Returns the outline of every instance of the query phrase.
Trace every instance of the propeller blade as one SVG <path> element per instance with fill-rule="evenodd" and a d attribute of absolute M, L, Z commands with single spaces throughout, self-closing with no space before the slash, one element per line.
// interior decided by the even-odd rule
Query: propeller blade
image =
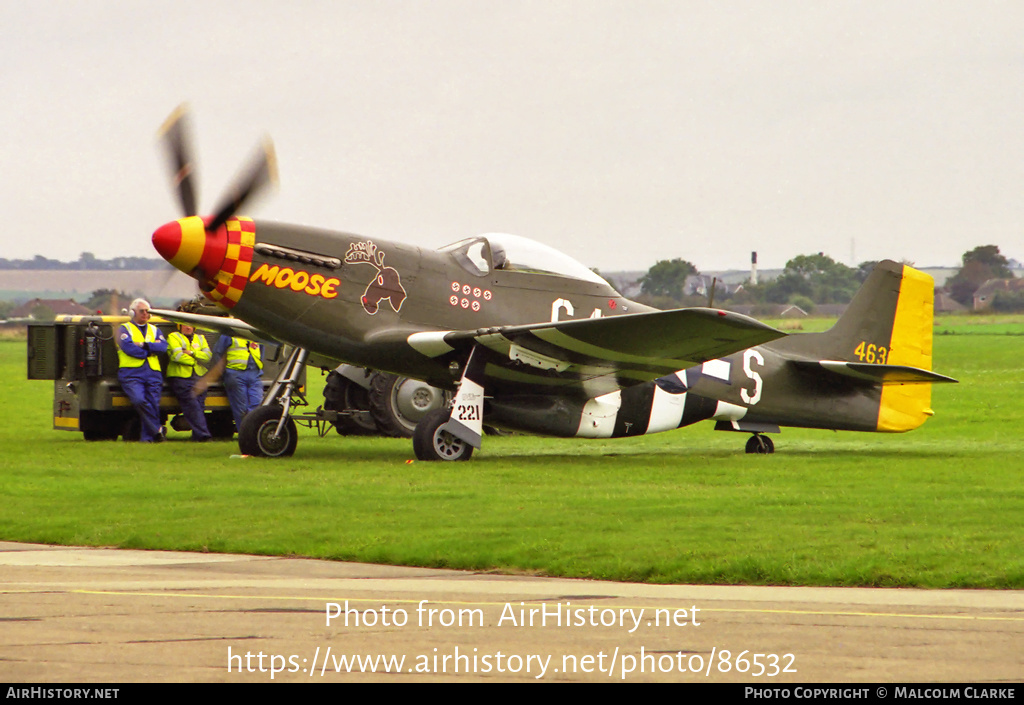
<path fill-rule="evenodd" d="M 276 185 L 277 179 L 276 158 L 272 142 L 266 138 L 249 168 L 240 175 L 236 180 L 235 186 L 228 192 L 228 196 L 207 226 L 208 233 L 215 231 L 220 227 L 230 218 L 237 213 L 245 202 L 269 185 Z"/>
<path fill-rule="evenodd" d="M 194 163 L 189 139 L 190 131 L 188 124 L 188 110 L 186 105 L 182 104 L 171 114 L 162 127 L 159 134 L 167 151 L 172 173 L 172 180 L 179 197 L 184 215 L 193 216 L 198 214 L 195 194 L 194 175 Z"/>
<path fill-rule="evenodd" d="M 167 287 L 177 275 L 187 276 L 168 263 L 166 264 L 160 268 L 162 276 L 159 277 L 155 285 L 155 289 L 159 295 L 162 295 Z"/>

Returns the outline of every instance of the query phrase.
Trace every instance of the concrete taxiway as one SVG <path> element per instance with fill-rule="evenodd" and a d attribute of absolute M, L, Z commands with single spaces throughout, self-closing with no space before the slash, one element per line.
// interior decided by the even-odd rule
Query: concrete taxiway
<path fill-rule="evenodd" d="M 0 681 L 25 683 L 441 681 L 659 681 L 738 682 L 765 685 L 817 682 L 1019 683 L 1024 677 L 1024 591 L 803 588 L 634 584 L 500 575 L 273 557 L 62 547 L 0 542 Z"/>

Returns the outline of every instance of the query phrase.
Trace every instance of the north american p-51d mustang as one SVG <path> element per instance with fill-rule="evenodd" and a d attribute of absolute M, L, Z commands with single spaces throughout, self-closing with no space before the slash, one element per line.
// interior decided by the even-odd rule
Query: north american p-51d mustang
<path fill-rule="evenodd" d="M 204 294 L 234 315 L 230 319 L 160 312 L 204 326 L 294 344 L 292 372 L 313 352 L 327 358 L 410 377 L 456 393 L 451 407 L 429 411 L 413 433 L 415 455 L 422 460 L 466 460 L 481 443 L 484 425 L 553 436 L 599 438 L 632 436 L 664 431 L 712 418 L 720 429 L 751 433 L 746 452 L 772 453 L 770 434 L 785 426 L 843 430 L 902 432 L 918 427 L 930 414 L 931 383 L 956 381 L 931 371 L 933 279 L 911 267 L 886 260 L 875 268 L 836 325 L 825 333 L 789 335 L 743 315 L 705 307 L 658 311 L 625 298 L 592 271 L 558 251 L 525 238 L 494 234 L 469 238 L 436 250 L 344 233 L 253 220 L 236 214 L 243 203 L 272 179 L 272 158 L 266 150 L 212 217 L 198 217 L 183 113 L 177 112 L 164 129 L 185 217 L 159 227 L 152 236 L 155 249 L 174 266 L 197 279 Z M 260 407 L 249 414 L 238 433 L 242 452 L 270 456 L 291 455 L 296 447 L 296 427 L 290 415 L 291 373 L 286 369 Z"/>

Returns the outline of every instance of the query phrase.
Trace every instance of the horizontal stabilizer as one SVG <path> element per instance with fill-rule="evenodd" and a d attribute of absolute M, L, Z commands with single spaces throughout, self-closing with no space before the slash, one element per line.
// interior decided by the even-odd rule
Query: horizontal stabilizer
<path fill-rule="evenodd" d="M 805 369 L 819 367 L 836 374 L 877 384 L 887 385 L 894 384 L 923 383 L 956 383 L 958 380 L 924 369 L 902 365 L 876 364 L 853 362 L 823 360 L 819 361 L 792 361 L 794 365 Z"/>

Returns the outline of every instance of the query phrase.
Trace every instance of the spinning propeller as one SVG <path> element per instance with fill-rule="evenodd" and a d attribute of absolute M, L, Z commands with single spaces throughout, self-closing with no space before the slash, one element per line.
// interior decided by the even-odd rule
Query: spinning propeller
<path fill-rule="evenodd" d="M 238 174 L 213 216 L 200 219 L 196 203 L 195 162 L 191 145 L 187 109 L 183 104 L 173 112 L 160 130 L 160 137 L 166 150 L 173 182 L 185 217 L 159 227 L 153 234 L 153 244 L 161 256 L 177 268 L 196 278 L 202 285 L 209 282 L 219 270 L 219 266 L 224 253 L 224 238 L 217 234 L 228 220 L 234 216 L 248 200 L 277 181 L 276 162 L 273 146 L 268 137 L 264 140 L 249 166 Z"/>

